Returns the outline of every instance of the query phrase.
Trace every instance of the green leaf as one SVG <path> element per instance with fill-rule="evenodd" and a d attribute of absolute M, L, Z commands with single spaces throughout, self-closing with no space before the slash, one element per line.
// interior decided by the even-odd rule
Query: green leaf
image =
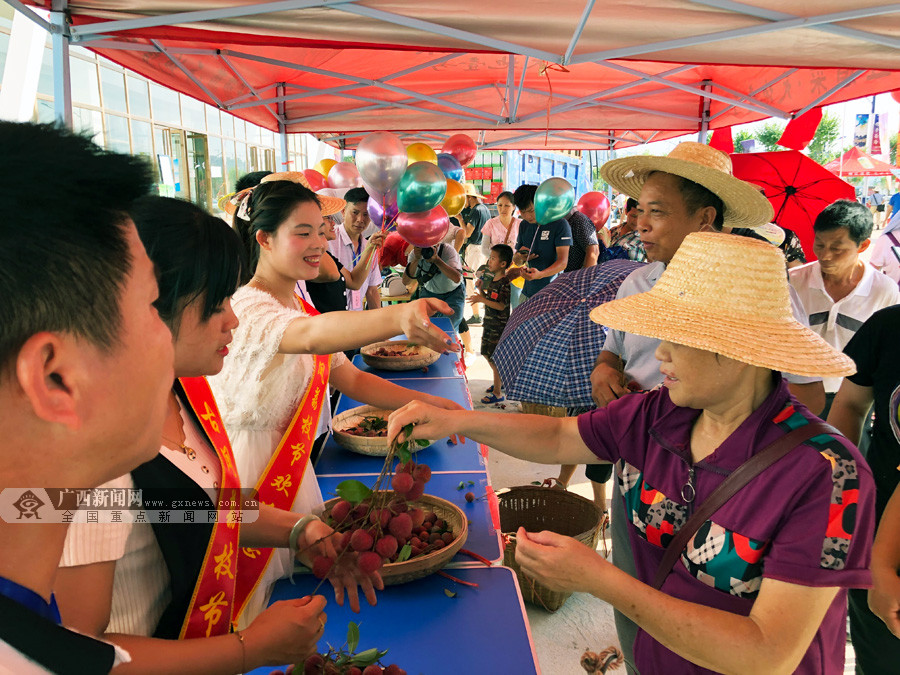
<path fill-rule="evenodd" d="M 360 503 L 372 494 L 372 490 L 367 486 L 361 482 L 356 480 L 347 480 L 342 482 L 336 487 L 336 491 L 339 496 L 355 505 Z"/>
<path fill-rule="evenodd" d="M 378 650 L 377 648 L 373 648 L 357 654 L 351 659 L 351 664 L 364 668 L 369 665 L 373 664 L 386 655 L 387 650 Z"/>
<path fill-rule="evenodd" d="M 357 624 L 353 622 L 349 622 L 348 627 L 347 638 L 348 650 L 351 652 L 355 652 L 359 642 L 359 628 Z"/>
<path fill-rule="evenodd" d="M 539 486 L 543 484 L 539 481 L 532 481 L 531 483 L 532 485 L 536 485 Z"/>
<path fill-rule="evenodd" d="M 414 426 L 412 423 L 410 423 L 403 427 L 404 437 L 404 438 L 408 440 L 411 435 L 412 435 Z"/>
<path fill-rule="evenodd" d="M 403 562 L 409 559 L 412 551 L 412 548 L 410 544 L 405 544 L 401 549 L 398 555 L 397 562 Z"/>
<path fill-rule="evenodd" d="M 446 596 L 450 598 L 454 598 L 457 597 L 457 593 L 448 589 L 444 589 L 444 592 Z"/>
<path fill-rule="evenodd" d="M 416 443 L 421 447 L 428 447 L 432 443 L 428 440 L 424 439 L 416 439 Z"/>
<path fill-rule="evenodd" d="M 413 456 L 408 448 L 408 443 L 404 442 L 404 443 L 398 445 L 397 453 L 402 463 L 406 463 L 410 461 Z"/>
<path fill-rule="evenodd" d="M 475 485 L 474 481 L 470 481 L 472 480 L 468 481 L 467 481 L 466 485 L 469 486 L 473 486 Z"/>
<path fill-rule="evenodd" d="M 464 489 L 465 487 L 465 483 L 462 481 L 461 481 L 456 489 L 460 491 Z"/>

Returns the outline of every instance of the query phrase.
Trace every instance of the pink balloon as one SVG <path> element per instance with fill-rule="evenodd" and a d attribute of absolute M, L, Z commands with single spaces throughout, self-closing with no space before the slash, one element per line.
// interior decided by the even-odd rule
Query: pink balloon
<path fill-rule="evenodd" d="M 316 192 L 320 190 L 328 187 L 325 177 L 320 173 L 313 169 L 307 169 L 302 171 L 307 180 L 312 190 Z"/>
<path fill-rule="evenodd" d="M 327 186 L 333 188 L 350 188 L 358 186 L 361 180 L 359 173 L 355 165 L 349 162 L 337 162 L 329 171 L 327 179 Z"/>
<path fill-rule="evenodd" d="M 594 191 L 583 194 L 577 202 L 575 208 L 590 219 L 598 228 L 604 226 L 609 217 L 611 208 L 610 203 L 607 197 L 604 193 Z"/>
<path fill-rule="evenodd" d="M 477 152 L 477 147 L 474 140 L 464 134 L 454 134 L 446 141 L 442 147 L 441 152 L 453 155 L 459 161 L 462 166 L 466 166 L 474 160 Z"/>
<path fill-rule="evenodd" d="M 407 242 L 417 247 L 428 247 L 437 245 L 447 234 L 450 224 L 448 215 L 444 208 L 439 205 L 429 211 L 413 213 L 399 213 L 396 222 L 396 230 Z"/>

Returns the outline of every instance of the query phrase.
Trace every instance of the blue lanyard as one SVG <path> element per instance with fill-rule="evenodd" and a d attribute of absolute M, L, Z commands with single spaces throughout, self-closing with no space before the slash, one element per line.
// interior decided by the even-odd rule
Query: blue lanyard
<path fill-rule="evenodd" d="M 362 236 L 360 235 L 356 253 L 354 255 L 352 252 L 352 261 L 351 270 L 356 267 L 361 257 L 362 249 Z M 351 252 L 352 250 L 352 241 L 351 243 Z"/>
<path fill-rule="evenodd" d="M 0 577 L 0 594 L 29 609 L 44 618 L 57 624 L 62 623 L 55 597 L 51 595 L 50 603 L 46 602 L 38 593 L 4 577 Z"/>

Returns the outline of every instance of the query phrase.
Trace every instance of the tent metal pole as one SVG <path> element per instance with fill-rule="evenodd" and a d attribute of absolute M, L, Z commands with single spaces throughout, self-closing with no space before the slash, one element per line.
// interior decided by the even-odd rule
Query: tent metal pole
<path fill-rule="evenodd" d="M 250 4 L 211 10 L 202 10 L 147 17 L 83 25 L 73 30 L 73 41 L 78 42 L 88 37 L 101 33 L 126 31 L 145 28 L 209 21 L 287 11 L 307 9 L 351 3 L 358 0 L 284 0 L 277 2 Z"/>
<path fill-rule="evenodd" d="M 513 95 L 514 74 L 515 66 L 515 54 L 508 54 L 507 57 L 508 66 L 507 71 L 506 90 L 505 99 L 506 121 L 507 123 L 511 123 L 511 115 Z"/>
<path fill-rule="evenodd" d="M 569 63 L 572 57 L 573 53 L 582 34 L 588 19 L 595 3 L 595 0 L 587 0 L 584 9 L 567 48 L 563 56 L 561 63 L 565 65 Z"/>
<path fill-rule="evenodd" d="M 28 6 L 17 0 L 3 0 L 9 5 L 49 33 L 52 33 L 51 23 L 45 20 Z"/>
<path fill-rule="evenodd" d="M 749 5 L 731 0 L 691 0 L 696 4 L 704 5 L 720 9 L 728 10 L 745 15 L 774 21 L 778 20 L 798 18 L 794 15 Z M 875 34 L 847 27 L 830 24 L 825 24 L 809 27 L 815 30 L 882 45 L 896 49 L 900 48 L 900 40 L 888 36 Z"/>
<path fill-rule="evenodd" d="M 861 76 L 867 71 L 864 70 L 858 70 L 843 81 L 795 113 L 796 118 L 813 108 L 817 106 L 839 90 L 845 87 Z"/>
<path fill-rule="evenodd" d="M 522 93 L 526 76 L 529 58 L 530 57 L 526 56 L 522 70 L 518 90 L 516 96 L 514 105 L 510 114 L 510 123 L 513 123 L 517 121 L 517 114 Z"/>
<path fill-rule="evenodd" d="M 573 64 L 595 61 L 601 61 L 647 55 L 656 52 L 676 49 L 782 31 L 797 28 L 811 28 L 824 24 L 883 15 L 897 11 L 898 5 L 888 5 L 886 6 L 863 8 L 809 17 L 797 17 L 739 29 L 723 31 L 623 48 L 608 50 L 586 54 L 572 60 Z"/>
<path fill-rule="evenodd" d="M 150 42 L 157 50 L 165 56 L 180 70 L 202 91 L 220 108 L 224 108 L 222 101 L 214 94 L 185 66 L 177 59 L 169 53 L 166 48 L 155 39 L 151 39 Z"/>
<path fill-rule="evenodd" d="M 285 106 L 284 101 L 279 101 L 277 105 L 278 129 L 280 144 L 282 164 L 282 170 L 287 171 L 292 170 L 292 162 L 289 154 L 288 145 L 288 140 L 285 122 Z M 276 91 L 279 95 L 283 95 L 284 91 L 284 84 L 280 83 L 276 85 Z"/>
<path fill-rule="evenodd" d="M 773 86 L 782 80 L 792 75 L 797 72 L 798 68 L 793 68 L 786 71 L 760 87 L 750 91 L 749 96 L 754 97 L 769 88 Z M 734 108 L 736 106 L 730 105 L 711 116 L 710 121 L 714 120 Z M 737 98 L 742 101 L 746 100 L 746 95 L 742 95 Z"/>
<path fill-rule="evenodd" d="M 69 39 L 66 12 L 67 8 L 67 0 L 52 0 L 50 17 L 52 45 L 54 113 L 57 120 L 69 128 L 73 128 L 73 115 L 71 91 L 71 79 L 69 55 Z"/>
<path fill-rule="evenodd" d="M 709 126 L 709 119 L 711 102 L 709 96 L 701 96 L 700 103 L 700 129 L 698 135 L 698 143 L 706 143 L 706 139 Z M 712 85 L 711 81 L 707 80 L 701 85 L 701 89 L 707 92 L 712 89 Z"/>

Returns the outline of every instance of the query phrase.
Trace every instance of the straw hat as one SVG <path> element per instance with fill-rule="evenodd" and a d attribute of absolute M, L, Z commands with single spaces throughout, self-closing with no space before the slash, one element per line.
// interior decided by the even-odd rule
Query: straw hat
<path fill-rule="evenodd" d="M 249 196 L 254 188 L 248 188 L 236 194 L 227 195 L 219 200 L 218 207 L 229 215 L 234 215 L 240 207 L 242 201 Z M 297 183 L 311 190 L 311 186 L 302 172 L 296 171 L 289 171 L 269 174 L 262 179 L 260 184 L 275 181 L 287 181 Z M 327 216 L 342 212 L 347 203 L 342 199 L 327 195 L 317 194 L 323 216 Z"/>
<path fill-rule="evenodd" d="M 474 197 L 481 201 L 485 198 L 472 183 L 464 183 L 465 195 Z"/>
<path fill-rule="evenodd" d="M 593 321 L 615 329 L 713 352 L 755 366 L 807 376 L 847 376 L 856 372 L 854 362 L 793 318 L 783 256 L 780 250 L 763 241 L 721 233 L 701 232 L 688 235 L 651 291 L 608 302 L 593 309 L 590 316 Z"/>
<path fill-rule="evenodd" d="M 645 181 L 650 173 L 657 171 L 673 174 L 687 179 L 706 187 L 723 201 L 725 208 L 723 216 L 725 226 L 755 228 L 772 221 L 774 217 L 773 207 L 757 187 L 733 176 L 731 159 L 728 155 L 707 145 L 695 142 L 681 142 L 666 156 L 631 156 L 606 162 L 600 169 L 601 177 L 614 188 L 638 200 Z"/>

